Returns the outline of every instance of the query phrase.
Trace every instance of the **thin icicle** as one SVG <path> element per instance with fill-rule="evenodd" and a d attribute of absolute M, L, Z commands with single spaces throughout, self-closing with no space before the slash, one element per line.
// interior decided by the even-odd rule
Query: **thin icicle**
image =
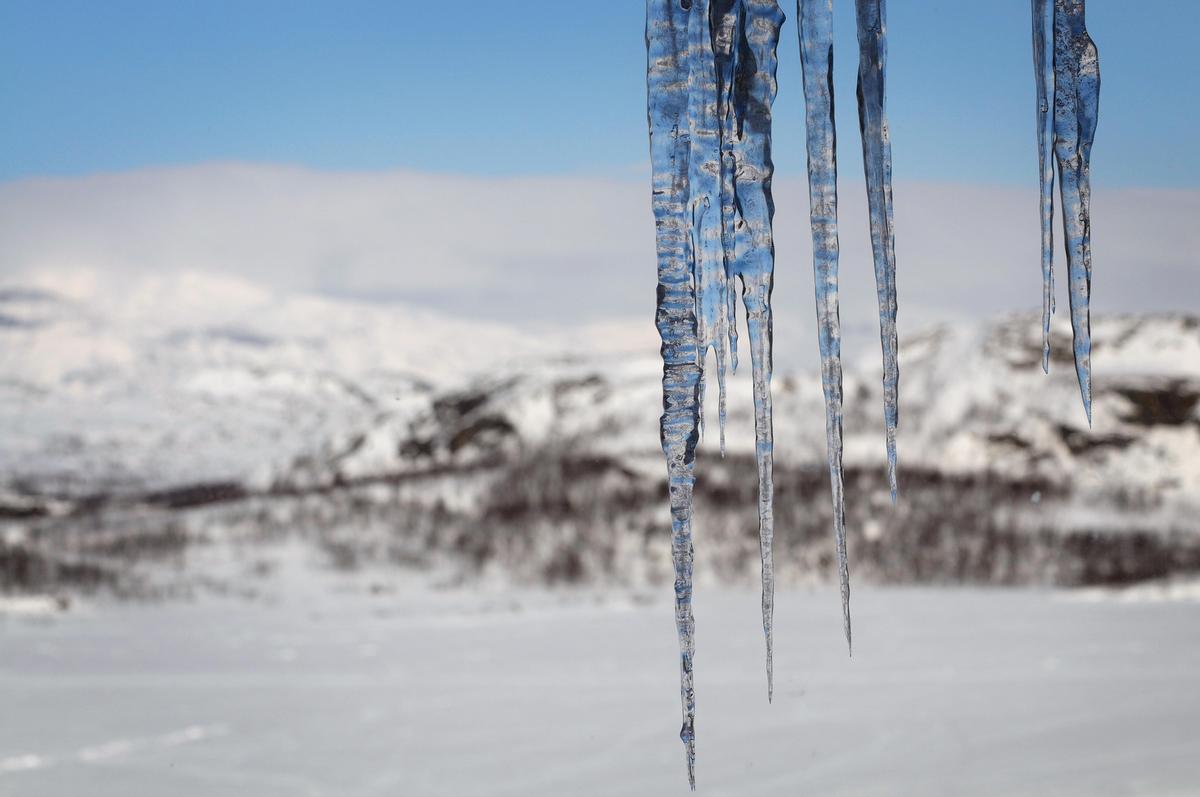
<path fill-rule="evenodd" d="M 773 548 L 773 446 L 771 381 L 772 367 L 772 326 L 771 301 L 774 265 L 771 136 L 771 108 L 776 95 L 777 47 L 784 15 L 775 0 L 742 0 L 743 14 L 736 41 L 734 150 L 736 162 L 734 188 L 737 213 L 735 274 L 741 278 L 751 353 L 759 500 L 760 550 L 762 562 L 762 613 L 766 647 L 766 666 L 769 700 L 773 695 L 773 617 L 774 595 Z"/>
<path fill-rule="evenodd" d="M 702 434 L 706 354 L 715 348 L 724 454 L 726 353 L 736 363 L 735 305 L 731 294 L 734 280 L 741 279 L 752 358 L 763 580 L 762 610 L 767 647 L 768 696 L 772 696 L 773 534 L 772 426 L 770 393 L 772 328 L 770 298 L 773 285 L 771 107 L 776 93 L 777 45 L 783 15 L 775 0 L 647 0 L 648 102 L 659 274 L 657 324 L 662 339 L 664 402 L 661 442 L 668 462 L 676 600 L 676 621 L 681 653 L 682 731 L 691 786 L 695 786 L 694 618 L 692 612 L 692 504 L 696 447 Z"/>
<path fill-rule="evenodd" d="M 899 379 L 897 331 L 896 327 L 897 305 L 893 221 L 891 148 L 885 110 L 886 30 L 885 0 L 856 0 L 857 29 L 860 55 L 857 93 L 878 300 L 883 364 L 884 409 L 889 482 L 893 504 L 897 495 L 896 454 L 896 431 L 898 420 L 898 389 Z"/>
<path fill-rule="evenodd" d="M 675 618 L 680 650 L 680 680 L 683 721 L 680 736 L 685 746 L 689 783 L 695 789 L 695 697 L 693 675 L 694 654 L 692 504 L 695 452 L 699 440 L 701 377 L 701 352 L 697 332 L 696 297 L 694 292 L 689 181 L 691 143 L 687 123 L 688 101 L 688 13 L 677 0 L 648 0 L 646 37 L 648 57 L 648 115 L 653 176 L 653 207 L 656 225 L 658 280 L 656 323 L 662 340 L 664 413 L 661 418 L 661 441 L 667 463 L 672 524 L 672 556 L 675 574 Z"/>
<path fill-rule="evenodd" d="M 735 232 L 737 217 L 735 185 L 736 159 L 734 144 L 735 114 L 734 72 L 737 53 L 736 41 L 742 24 L 742 0 L 711 0 L 712 41 L 717 87 L 717 113 L 719 129 L 721 158 L 720 169 L 721 236 L 726 282 L 726 314 L 731 371 L 736 374 L 738 363 L 738 335 L 736 319 L 735 264 Z M 724 433 L 721 439 L 721 455 L 725 455 Z"/>
<path fill-rule="evenodd" d="M 709 0 L 692 0 L 688 21 L 687 122 L 690 136 L 689 179 L 695 281 L 701 366 L 710 348 L 715 351 L 718 386 L 718 418 L 723 450 L 726 415 L 726 371 L 728 336 L 728 285 L 722 236 L 721 183 L 721 150 L 717 79 Z"/>
<path fill-rule="evenodd" d="M 1053 118 L 1050 112 L 1054 75 L 1052 53 L 1053 17 L 1051 0 L 1031 0 L 1033 55 L 1037 93 L 1037 122 L 1039 157 L 1041 240 L 1041 262 L 1043 282 L 1043 371 L 1049 374 L 1050 344 L 1050 322 L 1055 309 L 1053 270 L 1053 229 L 1052 220 L 1054 205 L 1053 193 L 1054 173 L 1053 148 Z"/>
<path fill-rule="evenodd" d="M 836 134 L 834 115 L 832 0 L 798 0 L 799 32 L 805 100 L 810 212 L 818 337 L 826 413 L 827 451 L 833 507 L 834 532 L 838 559 L 845 637 L 851 647 L 851 624 L 849 606 L 849 577 L 846 544 L 842 458 L 842 376 L 838 284 L 839 241 L 838 236 Z"/>
<path fill-rule="evenodd" d="M 1075 366 L 1082 399 L 1089 424 L 1092 420 L 1090 313 L 1091 258 L 1090 235 L 1090 153 L 1097 125 L 1100 80 L 1097 49 L 1086 31 L 1084 0 L 1054 0 L 1054 149 L 1058 166 L 1066 251 Z"/>

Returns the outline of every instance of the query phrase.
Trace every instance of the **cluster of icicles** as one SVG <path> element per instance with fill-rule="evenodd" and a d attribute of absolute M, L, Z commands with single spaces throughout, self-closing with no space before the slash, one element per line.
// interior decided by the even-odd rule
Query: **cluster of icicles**
<path fill-rule="evenodd" d="M 784 15 L 776 0 L 647 0 L 648 102 L 658 269 L 657 322 L 664 364 L 661 439 L 668 466 L 683 722 L 689 781 L 694 789 L 695 732 L 692 504 L 695 452 L 702 434 L 707 352 L 715 352 L 722 453 L 724 444 L 726 366 L 737 369 L 736 286 L 740 283 L 750 347 L 754 404 L 768 700 L 772 695 L 773 535 L 771 374 L 772 364 L 771 297 L 774 265 L 771 136 L 771 109 L 776 93 L 777 46 Z M 1044 368 L 1049 362 L 1049 317 L 1053 310 L 1051 230 L 1053 168 L 1050 149 L 1059 163 L 1076 368 L 1090 423 L 1088 158 L 1095 127 L 1099 84 L 1096 51 L 1085 30 L 1083 0 L 1032 0 L 1034 55 L 1037 78 L 1044 291 Z M 817 323 L 826 413 L 827 445 L 844 628 L 848 646 L 851 640 L 842 465 L 842 382 L 838 298 L 837 162 L 834 117 L 832 0 L 797 0 L 806 116 L 809 190 Z M 888 476 L 894 502 L 896 495 L 896 439 L 899 382 L 890 144 L 885 109 L 886 30 L 884 0 L 855 0 L 859 57 L 857 96 L 881 334 Z"/>

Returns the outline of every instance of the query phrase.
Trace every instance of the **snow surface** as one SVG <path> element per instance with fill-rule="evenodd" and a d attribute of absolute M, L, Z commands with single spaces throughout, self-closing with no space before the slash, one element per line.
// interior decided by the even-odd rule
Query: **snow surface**
<path fill-rule="evenodd" d="M 134 795 L 630 795 L 687 793 L 678 729 L 677 667 L 670 590 L 641 593 L 428 591 L 394 570 L 349 574 L 315 568 L 305 548 L 283 544 L 259 600 L 218 599 L 158 605 L 83 604 L 56 615 L 0 616 L 0 706 L 0 795 Z M 859 588 L 856 594 L 855 657 L 845 658 L 834 589 L 778 593 L 775 703 L 762 696 L 758 593 L 705 589 L 696 594 L 699 792 L 714 795 L 1188 795 L 1200 793 L 1200 606 L 1186 590 L 1152 602 L 1123 600 L 1120 593 Z"/>

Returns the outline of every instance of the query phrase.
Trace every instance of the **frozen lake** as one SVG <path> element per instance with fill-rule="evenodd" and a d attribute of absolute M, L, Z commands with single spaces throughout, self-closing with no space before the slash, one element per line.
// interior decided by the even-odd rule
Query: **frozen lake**
<path fill-rule="evenodd" d="M 218 599 L 159 605 L 83 605 L 63 614 L 0 614 L 0 794 L 7 795 L 458 795 L 628 795 L 688 793 L 679 722 L 675 641 L 668 587 L 650 600 L 610 595 L 414 591 L 392 581 L 368 590 L 366 577 L 321 572 L 285 583 L 265 600 Z M 858 589 L 854 597 L 856 656 L 847 660 L 834 591 L 784 592 L 777 597 L 776 703 L 766 703 L 758 595 L 702 588 L 697 595 L 698 787 L 705 794 L 1188 795 L 1200 794 L 1200 604 L 1190 600 L 1132 601 L 1036 591 Z"/>

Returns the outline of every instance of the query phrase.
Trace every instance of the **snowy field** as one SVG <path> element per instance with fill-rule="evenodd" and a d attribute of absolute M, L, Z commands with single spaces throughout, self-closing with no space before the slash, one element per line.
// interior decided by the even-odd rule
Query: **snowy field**
<path fill-rule="evenodd" d="M 49 795 L 636 795 L 687 794 L 679 721 L 675 643 L 668 589 L 652 594 L 428 591 L 405 583 L 393 570 L 376 577 L 296 566 L 276 572 L 260 599 L 206 597 L 195 602 L 139 605 L 84 602 L 62 612 L 35 600 L 9 601 L 0 612 L 0 795 Z M 833 591 L 790 591 L 778 595 L 775 704 L 765 701 L 757 593 L 698 590 L 698 783 L 704 794 L 987 795 L 1200 795 L 1200 608 L 1194 585 L 1169 592 L 1145 587 L 1125 593 L 860 588 L 854 595 L 856 656 L 847 660 Z"/>

